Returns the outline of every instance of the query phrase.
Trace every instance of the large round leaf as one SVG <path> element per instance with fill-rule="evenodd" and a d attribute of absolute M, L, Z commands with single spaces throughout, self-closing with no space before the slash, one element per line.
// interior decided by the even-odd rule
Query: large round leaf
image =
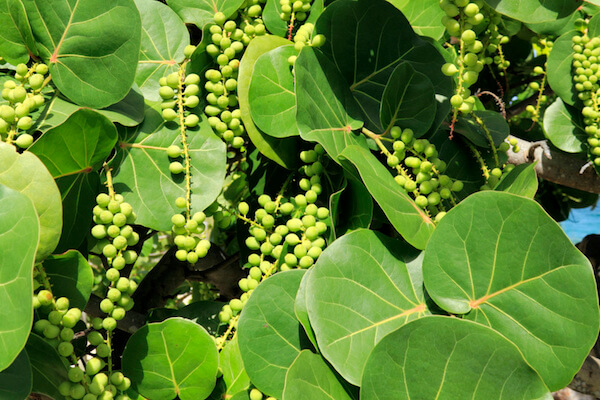
<path fill-rule="evenodd" d="M 500 13 L 522 22 L 531 23 L 537 23 L 551 21 L 568 16 L 582 3 L 578 0 L 521 0 L 517 1 L 511 0 L 485 0 L 486 3 Z"/>
<path fill-rule="evenodd" d="M 70 250 L 63 254 L 50 256 L 44 261 L 43 266 L 52 284 L 52 290 L 55 297 L 67 297 L 70 301 L 70 306 L 84 309 L 91 294 L 94 281 L 94 277 L 92 269 L 86 259 L 77 250 Z"/>
<path fill-rule="evenodd" d="M 172 175 L 169 171 L 170 160 L 166 153 L 166 148 L 173 144 L 181 145 L 179 126 L 173 122 L 165 123 L 160 113 L 147 106 L 145 120 L 139 127 L 120 130 L 121 141 L 117 155 L 111 164 L 116 170 L 113 175 L 115 190 L 123 195 L 126 201 L 132 205 L 138 217 L 137 223 L 153 229 L 165 231 L 171 228 L 171 216 L 181 211 L 175 207 L 176 197 L 184 196 L 186 192 L 184 174 Z M 214 201 L 221 191 L 226 168 L 225 144 L 215 134 L 204 117 L 197 128 L 187 128 L 188 142 L 191 159 L 192 188 L 191 205 L 194 212 L 203 210 Z"/>
<path fill-rule="evenodd" d="M 460 399 L 548 400 L 553 398 L 537 373 L 523 359 L 518 348 L 508 340 L 491 329 L 469 321 L 445 317 L 438 316 L 423 318 L 413 322 L 391 333 L 380 341 L 373 351 L 367 363 L 362 381 L 361 400 Z"/>
<path fill-rule="evenodd" d="M 547 138 L 551 141 L 553 145 L 563 151 L 571 153 L 579 153 L 585 151 L 585 145 L 586 135 L 580 111 L 564 103 L 561 98 L 557 98 L 557 100 L 545 110 L 544 114 L 543 127 Z"/>
<path fill-rule="evenodd" d="M 358 230 L 342 237 L 334 242 L 322 253 L 309 276 L 305 294 L 309 317 L 322 354 L 346 380 L 359 387 L 364 366 L 373 348 L 382 337 L 410 321 L 428 313 L 424 298 L 420 259 L 417 251 L 404 244 L 368 230 Z"/>
<path fill-rule="evenodd" d="M 572 30 L 562 35 L 555 41 L 547 61 L 547 74 L 548 82 L 553 91 L 567 104 L 574 105 L 578 100 L 576 91 L 572 82 L 571 75 L 573 56 L 574 52 L 572 48 L 572 37 L 578 33 Z"/>
<path fill-rule="evenodd" d="M 31 152 L 17 153 L 14 146 L 0 142 L 0 183 L 24 194 L 32 201 L 39 219 L 39 241 L 36 258 L 39 261 L 51 253 L 56 247 L 59 240 L 62 227 L 62 216 L 61 197 L 58 189 L 46 166 Z"/>
<path fill-rule="evenodd" d="M 33 268 L 39 237 L 39 225 L 36 211 L 30 199 L 25 195 L 0 184 L 0 201 L 3 206 L 0 209 L 0 248 L 4 249 L 0 254 L 0 304 L 4 305 L 0 310 L 0 365 L 0 371 L 8 367 L 15 359 L 27 341 L 33 317 L 32 298 L 32 290 Z"/>
<path fill-rule="evenodd" d="M 597 338 L 599 322 L 598 298 L 593 271 L 587 259 L 571 243 L 558 224 L 533 200 L 503 192 L 480 192 L 469 197 L 449 212 L 435 230 L 425 251 L 423 273 L 427 291 L 439 306 L 452 314 L 465 314 L 465 318 L 490 326 L 515 343 L 531 366 L 536 369 L 548 387 L 553 391 L 566 386 L 578 370 Z"/>
<path fill-rule="evenodd" d="M 31 392 L 32 384 L 32 369 L 26 351 L 22 350 L 21 352 L 9 367 L 0 372 L 0 399 L 7 400 L 17 400 L 26 399 Z"/>
<path fill-rule="evenodd" d="M 303 339 L 301 332 L 302 328 L 294 313 L 294 302 L 304 271 L 300 270 L 293 270 L 276 274 L 263 282 L 253 291 L 252 295 L 244 307 L 238 325 L 238 338 L 241 355 L 246 371 L 252 382 L 262 392 L 274 397 L 281 398 L 284 386 L 286 372 L 302 349 Z"/>
<path fill-rule="evenodd" d="M 212 337 L 199 325 L 191 321 L 181 318 L 171 318 L 159 323 L 151 323 L 138 330 L 129 340 L 123 353 L 123 372 L 131 379 L 133 389 L 143 396 L 156 400 L 170 400 L 176 397 L 182 400 L 194 400 L 207 398 L 215 386 L 218 367 L 218 353 Z"/>
<path fill-rule="evenodd" d="M 13 65 L 20 63 L 27 63 L 29 59 L 29 53 L 36 54 L 35 44 L 25 10 L 23 0 L 2 0 L 0 3 L 0 25 L 2 28 L 0 31 L 0 56 Z"/>
<path fill-rule="evenodd" d="M 39 336 L 35 334 L 31 334 L 27 342 L 26 349 L 30 361 L 33 378 L 32 392 L 45 394 L 56 400 L 66 400 L 66 398 L 59 393 L 58 386 L 63 382 L 69 380 L 68 376 L 68 372 L 63 359 L 51 345 Z"/>
<path fill-rule="evenodd" d="M 128 93 L 134 80 L 140 44 L 141 26 L 139 13 L 133 0 L 60 0 L 54 1 L 37 0 L 24 2 L 41 57 L 49 66 L 53 81 L 61 92 L 77 104 L 94 108 L 103 108 L 119 101 Z"/>
<path fill-rule="evenodd" d="M 409 21 L 417 34 L 424 36 L 428 36 L 436 40 L 440 39 L 444 35 L 445 30 L 443 26 L 440 22 L 441 18 L 445 15 L 444 11 L 440 6 L 438 0 L 422 0 L 418 1 L 402 0 L 387 0 L 399 9 Z"/>
<path fill-rule="evenodd" d="M 244 0 L 168 0 L 168 4 L 181 18 L 186 23 L 195 24 L 198 28 L 203 29 L 206 24 L 214 24 L 214 17 L 215 13 L 220 12 L 224 13 L 227 18 L 236 12 L 244 2 Z"/>
<path fill-rule="evenodd" d="M 158 93 L 160 87 L 159 79 L 179 69 L 178 63 L 182 62 L 184 58 L 184 48 L 190 44 L 189 34 L 185 25 L 178 15 L 168 6 L 154 0 L 135 0 L 141 16 L 142 26 L 142 33 L 139 60 L 135 80 L 146 99 L 154 101 L 162 100 Z"/>

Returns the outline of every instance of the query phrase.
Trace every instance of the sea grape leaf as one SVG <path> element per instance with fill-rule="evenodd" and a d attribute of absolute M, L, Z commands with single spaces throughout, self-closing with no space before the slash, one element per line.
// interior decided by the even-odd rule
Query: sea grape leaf
<path fill-rule="evenodd" d="M 364 366 L 370 353 L 378 341 L 385 335 L 412 320 L 429 314 L 424 298 L 422 276 L 418 257 L 419 252 L 406 245 L 369 230 L 358 230 L 336 240 L 322 253 L 309 275 L 305 294 L 309 318 L 322 354 L 349 383 L 359 386 Z"/>
<path fill-rule="evenodd" d="M 139 12 L 133 0 L 66 0 L 54 1 L 36 0 L 25 2 L 28 16 L 40 55 L 49 66 L 53 82 L 64 95 L 79 105 L 95 108 L 103 108 L 115 103 L 124 98 L 129 91 L 134 80 L 140 47 L 141 25 Z"/>
<path fill-rule="evenodd" d="M 302 328 L 294 313 L 294 303 L 301 279 L 306 271 L 300 270 L 291 270 L 276 274 L 263 282 L 255 289 L 245 305 L 238 323 L 238 342 L 242 358 L 246 371 L 252 382 L 260 391 L 270 396 L 281 398 L 284 385 L 286 372 L 302 349 L 303 339 L 301 335 Z"/>
<path fill-rule="evenodd" d="M 485 2 L 499 13 L 525 23 L 538 23 L 551 21 L 568 16 L 580 6 L 581 2 L 577 0 L 522 0 L 518 1 L 506 0 L 485 0 Z"/>
<path fill-rule="evenodd" d="M 231 340 L 229 341 L 223 350 L 219 353 L 219 364 L 223 374 L 223 378 L 227 386 L 227 394 L 233 394 L 237 393 L 240 391 L 248 389 L 250 385 L 250 380 L 245 370 L 239 349 L 237 335 Z"/>
<path fill-rule="evenodd" d="M 360 180 L 349 174 L 348 173 L 346 179 L 342 188 L 330 196 L 329 203 L 330 214 L 332 229 L 332 238 L 336 238 L 356 229 L 369 227 L 373 217 L 373 201 L 369 192 L 365 187 Z"/>
<path fill-rule="evenodd" d="M 199 325 L 191 321 L 181 318 L 170 318 L 160 323 L 150 323 L 138 330 L 129 340 L 123 353 L 123 372 L 132 380 L 132 388 L 143 396 L 155 400 L 170 400 L 177 397 L 182 400 L 193 400 L 207 398 L 215 386 L 218 367 L 218 353 L 213 338 Z"/>
<path fill-rule="evenodd" d="M 288 25 L 290 21 L 285 21 L 281 19 L 280 15 L 282 12 L 281 8 L 281 4 L 279 0 L 267 0 L 263 10 L 262 18 L 267 29 L 271 34 L 282 37 L 287 37 L 288 33 Z"/>
<path fill-rule="evenodd" d="M 66 398 L 60 394 L 58 387 L 62 381 L 69 381 L 67 369 L 60 356 L 52 346 L 38 335 L 32 333 L 29 337 L 25 348 L 29 358 L 31 366 L 33 379 L 32 392 L 37 393 L 45 394 L 56 400 L 66 400 Z"/>
<path fill-rule="evenodd" d="M 245 0 L 168 0 L 167 3 L 181 18 L 185 23 L 194 24 L 201 30 L 208 24 L 214 24 L 214 16 L 217 12 L 221 12 L 228 18 L 234 14 L 241 6 Z"/>
<path fill-rule="evenodd" d="M 39 226 L 37 214 L 33 204 L 27 196 L 0 183 L 0 200 L 3 205 L 0 209 L 0 247 L 7 250 L 0 253 L 0 304 L 4 305 L 0 310 L 0 320 L 3 321 L 0 330 L 0 371 L 10 366 L 25 345 L 31 326 L 33 318 L 32 291 L 33 269 L 39 237 Z"/>
<path fill-rule="evenodd" d="M 43 266 L 53 285 L 53 294 L 57 297 L 67 297 L 70 301 L 70 306 L 79 308 L 83 310 L 87 303 L 91 294 L 94 281 L 94 277 L 92 269 L 86 259 L 77 250 L 70 250 L 63 254 L 49 256 L 44 262 Z"/>
<path fill-rule="evenodd" d="M 352 399 L 338 380 L 335 374 L 326 363 L 322 356 L 313 353 L 308 350 L 303 350 L 294 361 L 287 372 L 284 390 L 282 400 L 301 400 L 305 399 L 318 400 L 350 400 Z"/>
<path fill-rule="evenodd" d="M 555 41 L 547 61 L 547 75 L 548 83 L 556 95 L 558 95 L 567 105 L 573 105 L 578 102 L 577 93 L 572 82 L 571 75 L 573 56 L 574 52 L 572 48 L 572 37 L 578 33 L 574 30 L 565 33 L 555 40 Z M 569 76 L 569 80 L 564 78 Z"/>
<path fill-rule="evenodd" d="M 110 164 L 115 168 L 113 175 L 115 190 L 123 195 L 126 201 L 130 203 L 137 214 L 137 223 L 153 229 L 165 231 L 171 229 L 170 216 L 181 211 L 175 207 L 175 199 L 186 194 L 184 174 L 174 176 L 169 171 L 170 160 L 166 154 L 166 148 L 173 144 L 181 145 L 180 132 L 176 123 L 164 121 L 160 113 L 150 107 L 146 107 L 144 123 L 134 128 L 119 128 L 120 142 L 116 156 Z M 191 204 L 193 212 L 202 211 L 216 199 L 221 190 L 226 168 L 225 143 L 215 135 L 204 116 L 197 127 L 187 129 L 189 150 L 191 159 L 192 189 Z"/>
<path fill-rule="evenodd" d="M 269 135 L 280 138 L 299 135 L 296 121 L 296 97 L 294 91 L 294 79 L 288 59 L 291 56 L 296 56 L 297 52 L 292 45 L 284 45 L 276 48 L 260 56 L 256 61 L 250 82 L 249 91 L 250 110 L 253 121 L 260 130 Z"/>
<path fill-rule="evenodd" d="M 0 399 L 7 400 L 15 399 L 16 400 L 26 399 L 31 392 L 32 384 L 32 369 L 26 351 L 22 350 L 10 366 L 0 372 Z"/>
<path fill-rule="evenodd" d="M 440 316 L 429 316 L 412 322 L 386 336 L 377 345 L 369 357 L 363 376 L 361 390 L 361 399 L 369 400 L 448 399 L 526 399 L 551 400 L 552 396 L 537 373 L 523 359 L 519 349 L 512 343 L 492 329 L 470 321 Z"/>
<path fill-rule="evenodd" d="M 239 104 L 242 115 L 242 121 L 250 139 L 259 151 L 268 158 L 274 161 L 285 168 L 292 169 L 298 164 L 298 159 L 297 150 L 299 143 L 297 138 L 289 138 L 281 139 L 272 137 L 261 131 L 253 122 L 250 110 L 249 89 L 251 78 L 256 61 L 263 54 L 278 47 L 291 44 L 289 40 L 273 35 L 263 35 L 253 39 L 247 47 L 241 60 L 238 75 L 238 81 L 237 92 Z"/>
<path fill-rule="evenodd" d="M 301 137 L 305 140 L 320 143 L 334 160 L 338 162 L 338 156 L 347 146 L 355 144 L 366 147 L 366 141 L 362 135 L 351 132 L 363 127 L 361 111 L 335 65 L 324 56 L 319 50 L 308 47 L 302 50 L 295 64 L 297 109 L 297 122 Z"/>
<path fill-rule="evenodd" d="M 494 190 L 501 191 L 515 194 L 533 199 L 538 189 L 538 182 L 537 175 L 535 171 L 535 163 L 530 164 L 522 164 L 515 166 L 513 170 L 503 177 Z"/>
<path fill-rule="evenodd" d="M 424 36 L 428 36 L 438 41 L 443 35 L 445 31 L 444 27 L 439 23 L 445 13 L 439 5 L 439 1 L 433 0 L 422 0 L 418 1 L 402 0 L 387 0 L 400 10 L 408 20 L 417 34 Z"/>
<path fill-rule="evenodd" d="M 578 110 L 566 104 L 561 98 L 557 98 L 556 101 L 547 108 L 544 113 L 543 127 L 545 135 L 551 142 L 555 146 L 561 150 L 570 153 L 578 153 L 583 152 L 586 148 L 586 140 L 587 136 L 585 132 L 580 110 Z"/>
<path fill-rule="evenodd" d="M 308 281 L 308 277 L 313 269 L 309 269 L 304 275 L 301 280 L 295 300 L 294 307 L 294 312 L 298 320 L 302 326 L 307 336 L 311 342 L 314 348 L 318 348 L 317 342 L 309 320 L 306 295 L 306 289 Z"/>
<path fill-rule="evenodd" d="M 183 21 L 173 10 L 166 5 L 153 0 L 135 0 L 137 6 L 140 11 L 142 27 L 142 32 L 140 50 L 135 80 L 147 100 L 158 101 L 162 100 L 158 93 L 160 86 L 158 80 L 162 77 L 179 70 L 179 65 L 184 59 L 184 48 L 191 43 L 188 31 Z"/>
<path fill-rule="evenodd" d="M 474 194 L 461 202 L 444 217 L 433 234 L 425 251 L 423 273 L 427 291 L 436 304 L 452 314 L 464 314 L 465 318 L 491 327 L 510 340 L 521 350 L 525 359 L 540 375 L 552 392 L 567 385 L 578 370 L 597 337 L 599 322 L 598 298 L 593 271 L 587 259 L 571 243 L 560 227 L 535 201 L 505 192 L 488 191 Z M 556 326 L 564 327 L 557 332 Z"/>
<path fill-rule="evenodd" d="M 341 157 L 351 163 L 358 171 L 362 180 L 366 187 L 392 224 L 408 243 L 419 249 L 424 249 L 434 229 L 435 225 L 429 216 L 415 204 L 403 188 L 398 185 L 385 167 L 375 157 L 369 150 L 356 146 L 350 146 L 342 152 Z"/>
<path fill-rule="evenodd" d="M 16 65 L 20 63 L 27 63 L 29 60 L 29 53 L 37 54 L 37 52 L 24 5 L 22 0 L 2 0 L 0 3 L 0 24 L 3 28 L 0 31 L 0 56 L 11 64 Z"/>
<path fill-rule="evenodd" d="M 32 201 L 39 219 L 39 241 L 37 248 L 36 260 L 40 261 L 52 252 L 58 244 L 62 227 L 62 210 L 60 193 L 51 175 L 48 170 L 36 155 L 28 151 L 18 154 L 13 146 L 0 141 L 0 183 L 24 194 Z"/>
<path fill-rule="evenodd" d="M 404 129 L 410 128 L 419 136 L 427 132 L 434 120 L 436 109 L 435 93 L 433 85 L 427 76 L 415 70 L 409 62 L 401 62 L 393 71 L 384 90 L 381 103 L 380 120 L 385 131 L 396 125 Z"/>

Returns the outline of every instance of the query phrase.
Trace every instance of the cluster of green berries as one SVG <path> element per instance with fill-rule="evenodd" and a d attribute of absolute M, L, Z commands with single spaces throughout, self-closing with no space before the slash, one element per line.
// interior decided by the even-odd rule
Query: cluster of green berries
<path fill-rule="evenodd" d="M 499 27 L 501 23 L 501 15 L 490 10 L 490 20 L 484 35 L 487 37 L 486 55 L 485 62 L 487 64 L 495 63 L 500 70 L 506 70 L 510 65 L 510 61 L 505 59 L 502 50 L 502 45 L 503 45 L 509 42 L 509 36 L 501 34 Z"/>
<path fill-rule="evenodd" d="M 131 385 L 129 378 L 125 377 L 122 372 L 114 371 L 108 375 L 104 372 L 100 372 L 105 366 L 105 361 L 95 357 L 87 361 L 85 371 L 77 366 L 72 366 L 68 372 L 68 381 L 61 382 L 58 387 L 59 393 L 67 399 L 100 400 L 130 400 L 129 396 L 123 393 L 129 389 Z"/>
<path fill-rule="evenodd" d="M 253 252 L 248 257 L 244 267 L 249 270 L 248 276 L 240 280 L 239 286 L 244 292 L 240 298 L 231 300 L 218 315 L 222 323 L 227 323 L 242 310 L 253 290 L 266 278 L 274 273 L 295 268 L 307 269 L 313 265 L 321 254 L 326 245 L 325 237 L 328 227 L 326 222 L 329 217 L 329 209 L 315 205 L 322 190 L 320 176 L 323 170 L 322 158 L 324 151 L 322 145 L 317 145 L 314 150 L 303 151 L 300 155 L 302 161 L 306 164 L 301 170 L 306 176 L 299 180 L 298 185 L 302 193 L 286 200 L 282 197 L 272 199 L 267 193 L 258 197 L 259 207 L 255 212 L 252 220 L 247 219 L 250 209 L 248 203 L 242 202 L 238 205 L 239 213 L 243 219 L 250 222 L 249 235 L 245 242 L 246 247 Z"/>
<path fill-rule="evenodd" d="M 37 64 L 30 68 L 25 64 L 18 64 L 16 68 L 15 80 L 10 79 L 4 82 L 2 92 L 2 98 L 8 101 L 9 104 L 0 106 L 0 139 L 6 134 L 10 143 L 13 141 L 19 148 L 28 148 L 33 142 L 33 136 L 25 132 L 33 126 L 33 119 L 29 116 L 31 112 L 42 106 L 45 101 L 44 97 L 41 93 L 46 79 L 45 76 L 48 72 L 48 66 L 44 64 Z"/>
<path fill-rule="evenodd" d="M 396 182 L 408 192 L 412 194 L 415 202 L 420 208 L 428 210 L 439 220 L 445 215 L 446 206 L 450 206 L 451 204 L 444 205 L 444 200 L 453 201 L 453 192 L 459 192 L 464 188 L 461 180 L 454 180 L 448 176 L 443 174 L 446 168 L 446 163 L 438 157 L 438 152 L 435 146 L 426 139 L 415 139 L 412 129 L 402 129 L 396 126 L 391 129 L 390 133 L 393 139 L 392 150 L 387 157 L 387 165 L 397 170 Z"/>
<path fill-rule="evenodd" d="M 439 4 L 445 14 L 442 18 L 442 23 L 450 36 L 459 37 L 465 30 L 469 30 L 483 23 L 485 19 L 485 15 L 481 12 L 484 6 L 484 2 L 481 0 L 472 1 L 468 0 L 440 0 Z"/>
<path fill-rule="evenodd" d="M 197 126 L 200 121 L 199 117 L 192 110 L 199 105 L 200 101 L 198 96 L 200 89 L 199 90 L 200 77 L 196 74 L 189 74 L 185 77 L 178 72 L 174 72 L 159 80 L 160 85 L 159 94 L 163 100 L 161 104 L 163 118 L 167 121 L 173 121 L 181 118 L 184 125 L 191 128 Z M 183 168 L 178 172 L 170 171 L 173 173 L 181 173 Z"/>
<path fill-rule="evenodd" d="M 281 8 L 280 18 L 285 21 L 289 21 L 293 13 L 294 19 L 301 22 L 305 21 L 311 8 L 311 4 L 312 0 L 279 0 Z"/>
<path fill-rule="evenodd" d="M 204 237 L 205 225 L 206 216 L 204 212 L 197 212 L 191 216 L 186 216 L 187 212 L 174 214 L 171 219 L 172 225 L 172 231 L 174 238 L 174 242 L 178 249 L 175 255 L 178 260 L 183 262 L 186 261 L 194 265 L 198 260 L 206 256 L 211 246 L 210 241 Z M 176 206 L 180 208 L 187 208 L 187 202 L 182 196 L 176 200 Z"/>
<path fill-rule="evenodd" d="M 529 114 L 526 116 L 534 122 L 538 122 L 540 115 L 539 110 L 542 105 L 548 102 L 548 97 L 544 93 L 545 86 L 546 80 L 546 74 L 544 68 L 540 66 L 536 66 L 533 72 L 537 75 L 542 75 L 542 82 L 541 84 L 537 81 L 530 82 L 528 86 L 534 93 L 538 92 L 538 97 L 536 105 L 527 105 L 525 111 Z"/>
<path fill-rule="evenodd" d="M 294 43 L 294 47 L 297 52 L 300 52 L 305 46 L 309 46 L 318 48 L 324 45 L 326 39 L 324 35 L 318 34 L 313 36 L 314 28 L 314 24 L 310 23 L 305 23 L 299 27 L 293 39 Z M 289 65 L 293 67 L 297 58 L 297 55 L 293 55 L 288 58 Z M 292 68 L 292 74 L 294 71 Z"/>
<path fill-rule="evenodd" d="M 592 160 L 596 166 L 600 166 L 600 85 L 599 81 L 600 77 L 600 37 L 591 38 L 584 34 L 583 36 L 576 35 L 572 38 L 574 54 L 573 57 L 573 79 L 579 98 L 583 103 L 582 115 L 588 142 L 590 155 Z"/>
<path fill-rule="evenodd" d="M 71 342 L 74 337 L 74 331 L 73 329 L 81 317 L 81 310 L 77 308 L 70 308 L 69 298 L 63 297 L 56 299 L 51 291 L 46 289 L 42 289 L 34 296 L 33 301 L 34 309 L 38 310 L 38 315 L 44 315 L 47 317 L 38 319 L 34 324 L 33 331 L 44 337 L 58 352 L 62 357 L 71 357 L 74 353 L 74 348 Z"/>

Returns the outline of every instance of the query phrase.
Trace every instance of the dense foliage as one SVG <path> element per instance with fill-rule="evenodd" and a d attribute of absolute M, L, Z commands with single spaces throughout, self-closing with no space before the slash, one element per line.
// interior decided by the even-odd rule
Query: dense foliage
<path fill-rule="evenodd" d="M 570 153 L 574 160 L 587 160 L 584 169 L 600 169 L 600 2 L 573 0 L 112 0 L 4 0 L 0 2 L 0 305 L 0 399 L 21 400 L 36 392 L 57 400 L 337 399 L 552 399 L 551 392 L 569 385 L 596 340 L 600 323 L 596 283 L 590 263 L 570 242 L 556 221 L 564 218 L 570 208 L 592 205 L 598 196 L 537 179 L 535 164 L 511 164 L 508 157 L 520 153 L 519 141 L 549 140 L 547 151 Z"/>

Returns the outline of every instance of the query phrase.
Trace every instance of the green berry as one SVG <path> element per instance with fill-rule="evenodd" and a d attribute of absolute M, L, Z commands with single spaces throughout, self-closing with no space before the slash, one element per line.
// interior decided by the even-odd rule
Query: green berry
<path fill-rule="evenodd" d="M 172 145 L 167 148 L 167 153 L 168 157 L 173 158 L 178 158 L 182 153 L 182 151 L 180 147 L 176 145 Z"/>

